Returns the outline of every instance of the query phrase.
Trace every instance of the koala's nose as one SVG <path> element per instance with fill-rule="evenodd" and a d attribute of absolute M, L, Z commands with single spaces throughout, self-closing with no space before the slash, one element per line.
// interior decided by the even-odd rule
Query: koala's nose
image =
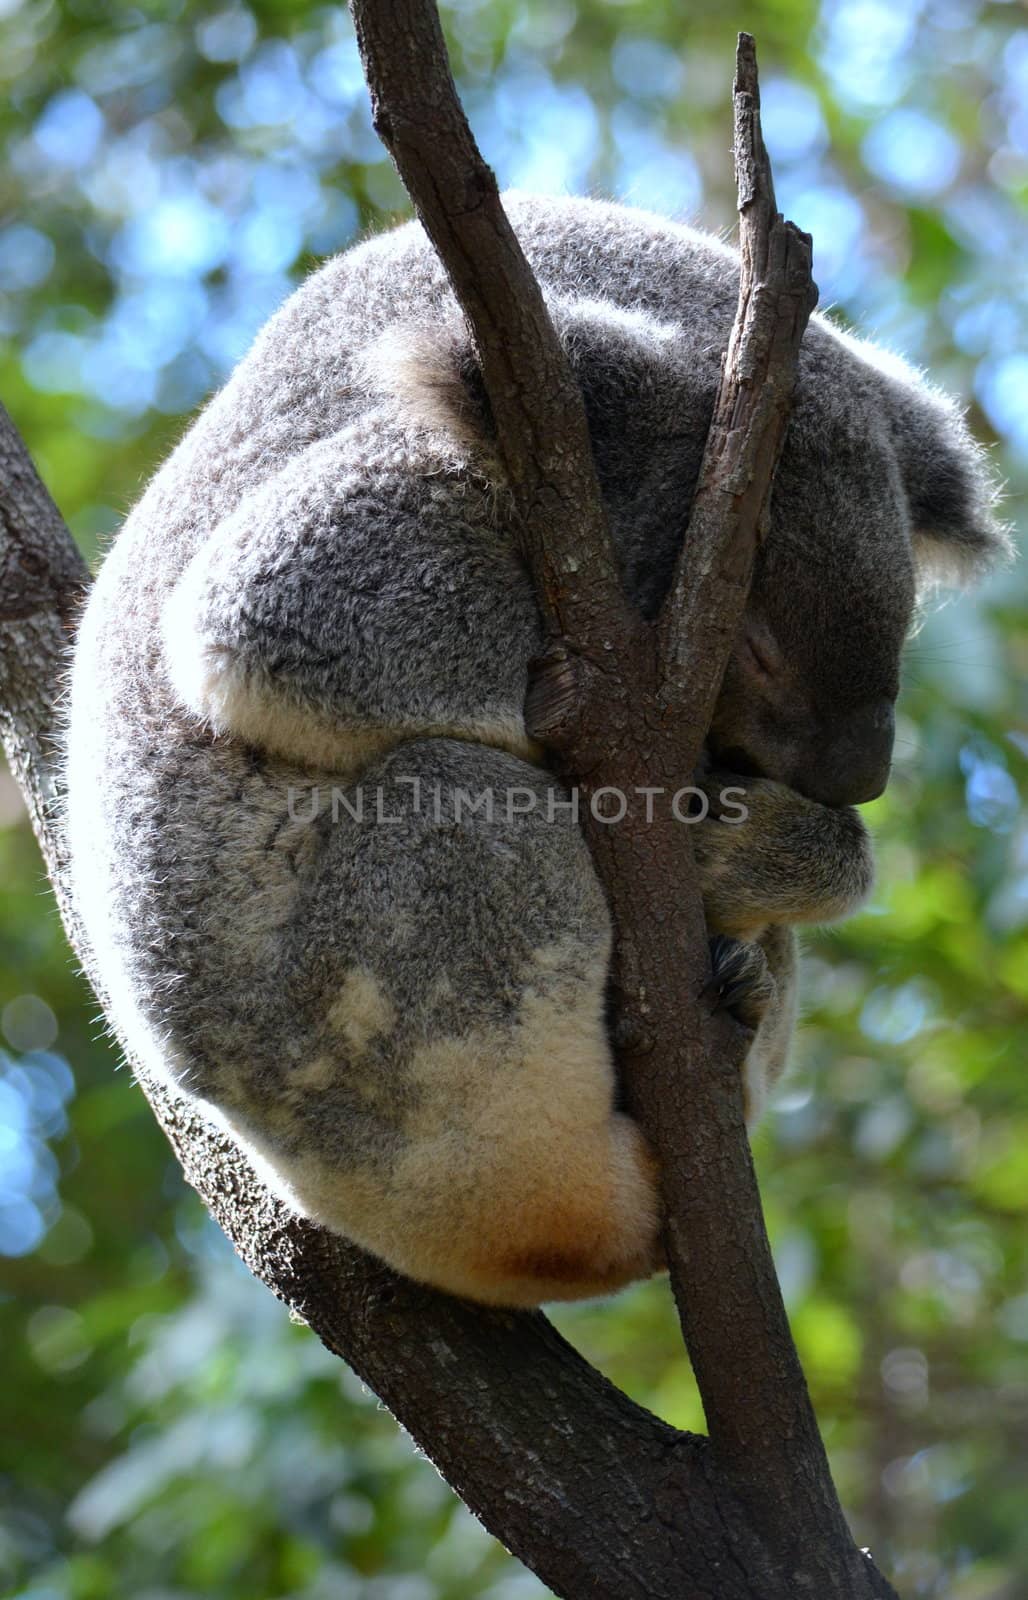
<path fill-rule="evenodd" d="M 856 805 L 875 799 L 884 791 L 889 775 L 895 732 L 893 701 L 883 697 L 866 703 L 845 715 L 817 752 L 795 786 L 811 798 L 827 805 Z"/>

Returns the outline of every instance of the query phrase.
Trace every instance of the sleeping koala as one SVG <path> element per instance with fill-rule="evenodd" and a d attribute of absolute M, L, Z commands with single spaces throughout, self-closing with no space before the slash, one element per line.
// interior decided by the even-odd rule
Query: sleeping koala
<path fill-rule="evenodd" d="M 531 583 L 517 556 L 482 383 L 443 271 L 419 226 L 410 223 L 330 261 L 287 302 L 148 487 L 104 562 L 83 618 L 73 664 L 66 785 L 75 895 L 120 1034 L 143 1061 L 232 1134 L 284 1201 L 424 1282 L 486 1302 L 523 1306 L 612 1290 L 655 1269 L 660 1218 L 654 1160 L 637 1125 L 619 1110 L 604 1004 L 612 935 L 604 896 L 566 798 L 525 729 L 522 705 L 541 630 Z M 904 367 L 814 318 L 804 341 L 796 400 L 749 604 L 711 727 L 709 792 L 743 782 L 749 818 L 734 826 L 712 814 L 697 830 L 700 869 L 724 995 L 757 944 L 767 971 L 760 994 L 743 984 L 755 1035 L 747 1067 L 748 1114 L 755 1117 L 784 1062 L 794 1003 L 793 924 L 844 914 L 870 883 L 868 839 L 851 805 L 879 794 L 888 774 L 900 654 L 921 578 L 974 575 L 1001 549 L 986 471 L 955 410 Z M 717 241 L 651 215 L 593 201 L 509 196 L 506 203 L 583 388 L 599 476 L 628 591 L 648 616 L 661 605 L 688 515 L 737 295 L 737 258 Z"/>

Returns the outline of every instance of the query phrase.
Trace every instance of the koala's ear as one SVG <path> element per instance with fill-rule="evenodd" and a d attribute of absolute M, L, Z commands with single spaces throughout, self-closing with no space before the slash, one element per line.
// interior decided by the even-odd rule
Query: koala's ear
<path fill-rule="evenodd" d="M 913 550 L 920 588 L 968 584 L 1014 553 L 1009 528 L 998 516 L 1000 484 L 986 449 L 973 439 L 956 404 L 895 357 L 880 362 L 887 384 L 892 433 L 909 508 Z"/>

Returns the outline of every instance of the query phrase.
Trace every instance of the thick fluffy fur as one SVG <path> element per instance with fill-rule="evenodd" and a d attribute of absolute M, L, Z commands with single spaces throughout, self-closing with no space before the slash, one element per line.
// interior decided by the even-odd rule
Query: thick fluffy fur
<path fill-rule="evenodd" d="M 654 1270 L 659 1222 L 654 1164 L 637 1127 L 618 1110 L 604 1014 L 610 919 L 580 834 L 525 732 L 521 707 L 540 628 L 531 585 L 516 556 L 480 383 L 443 272 L 419 228 L 409 224 L 328 263 L 285 305 L 152 482 L 104 563 L 82 623 L 73 669 L 67 790 L 75 891 L 120 1032 L 146 1060 L 235 1134 L 287 1202 L 424 1281 L 487 1301 L 521 1305 L 606 1291 Z M 914 377 L 815 319 L 804 344 L 799 388 L 746 627 L 727 677 L 711 740 L 720 760 L 755 774 L 748 824 L 702 823 L 700 854 L 713 927 L 749 942 L 764 976 L 746 1087 L 752 1116 L 783 1067 L 794 1005 L 794 944 L 787 925 L 845 912 L 870 881 L 867 841 L 855 813 L 823 805 L 879 783 L 885 724 L 920 565 L 981 566 L 998 546 L 982 464 L 953 409 Z M 686 520 L 736 297 L 736 258 L 716 241 L 647 214 L 590 202 L 509 196 L 509 210 L 583 384 L 601 482 L 630 590 L 649 614 L 660 604 Z M 494 815 L 458 804 L 458 792 L 497 796 Z"/>

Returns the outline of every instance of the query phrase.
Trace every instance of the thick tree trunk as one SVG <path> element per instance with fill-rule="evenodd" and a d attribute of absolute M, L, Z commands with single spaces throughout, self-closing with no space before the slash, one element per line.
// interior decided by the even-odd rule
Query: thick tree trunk
<path fill-rule="evenodd" d="M 710 1439 L 678 1433 L 630 1402 L 589 1367 L 539 1315 L 485 1311 L 414 1286 L 338 1238 L 292 1217 L 262 1188 L 242 1156 L 183 1104 L 139 1075 L 188 1176 L 249 1267 L 376 1391 L 486 1526 L 562 1597 L 736 1600 L 888 1597 L 894 1592 L 848 1538 L 774 1276 L 742 1116 L 738 1066 L 746 1042 L 735 1025 L 702 1002 L 708 951 L 687 830 L 660 808 L 652 825 L 633 814 L 616 828 L 586 827 L 617 921 L 622 1065 L 631 1098 L 664 1162 L 671 1278 L 710 1426 Z M 592 793 L 605 785 L 678 788 L 697 763 L 730 645 L 738 626 L 788 408 L 799 343 L 813 300 L 808 241 L 777 216 L 760 133 L 752 41 L 742 36 L 735 104 L 744 269 L 738 317 L 674 593 L 657 627 L 645 627 L 622 596 L 591 459 L 581 398 L 453 90 L 434 5 L 428 0 L 353 0 L 354 15 L 380 127 L 471 322 L 549 638 L 533 698 L 533 715 L 558 770 Z M 25 793 L 73 944 L 89 971 L 89 955 L 69 903 L 55 789 L 54 709 L 74 612 L 89 577 L 12 424 L 0 413 L 0 733 Z"/>

